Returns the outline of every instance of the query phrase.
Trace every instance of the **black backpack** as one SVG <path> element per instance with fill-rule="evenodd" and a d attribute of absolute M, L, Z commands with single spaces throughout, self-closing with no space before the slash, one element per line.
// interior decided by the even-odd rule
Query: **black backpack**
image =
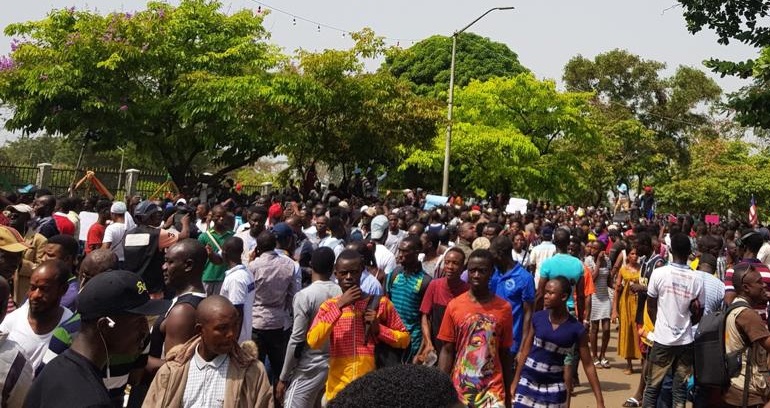
<path fill-rule="evenodd" d="M 726 318 L 736 309 L 750 307 L 748 303 L 742 300 L 737 300 L 725 309 L 715 311 L 704 316 L 701 320 L 695 335 L 694 348 L 694 361 L 693 368 L 696 384 L 705 386 L 718 387 L 724 389 L 729 387 L 731 378 L 739 375 L 742 363 L 742 358 L 745 348 L 728 354 L 725 349 Z M 747 375 L 749 370 L 751 364 L 747 364 Z"/>

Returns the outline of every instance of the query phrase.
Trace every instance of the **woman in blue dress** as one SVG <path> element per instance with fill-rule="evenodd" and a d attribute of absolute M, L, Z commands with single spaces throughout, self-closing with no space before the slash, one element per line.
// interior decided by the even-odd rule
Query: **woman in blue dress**
<path fill-rule="evenodd" d="M 513 407 L 532 407 L 555 408 L 569 406 L 569 396 L 564 377 L 564 358 L 571 353 L 574 347 L 578 347 L 579 356 L 596 399 L 596 408 L 604 408 L 604 403 L 596 370 L 592 362 L 588 344 L 588 337 L 584 326 L 568 313 L 566 303 L 571 291 L 570 283 L 563 277 L 557 277 L 548 281 L 545 287 L 544 304 L 545 309 L 534 314 L 531 320 L 531 327 L 520 351 L 514 382 L 516 386 Z"/>

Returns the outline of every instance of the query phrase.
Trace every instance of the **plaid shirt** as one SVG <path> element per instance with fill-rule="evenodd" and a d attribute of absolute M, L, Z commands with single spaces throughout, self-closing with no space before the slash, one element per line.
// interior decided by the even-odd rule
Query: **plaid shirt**
<path fill-rule="evenodd" d="M 308 345 L 314 349 L 320 349 L 328 340 L 330 349 L 329 370 L 326 385 L 326 399 L 330 400 L 349 383 L 375 369 L 375 361 L 374 357 L 375 341 L 365 341 L 365 332 L 364 316 L 370 297 L 362 299 L 341 309 L 338 305 L 340 296 L 337 296 L 322 303 L 307 335 Z M 379 329 L 377 340 L 397 348 L 407 348 L 410 336 L 390 300 L 381 296 L 378 307 Z"/>

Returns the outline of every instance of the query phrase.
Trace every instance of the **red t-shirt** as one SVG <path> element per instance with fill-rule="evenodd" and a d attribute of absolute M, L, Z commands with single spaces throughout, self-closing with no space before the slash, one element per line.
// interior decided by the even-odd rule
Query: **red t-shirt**
<path fill-rule="evenodd" d="M 97 222 L 92 225 L 88 230 L 85 251 L 86 254 L 90 253 L 92 250 L 97 249 L 102 245 L 106 227 L 105 225 L 102 225 Z"/>
<path fill-rule="evenodd" d="M 75 234 L 75 226 L 71 220 L 65 215 L 53 214 L 52 216 L 58 229 L 60 234 L 74 236 Z"/>
<path fill-rule="evenodd" d="M 468 291 L 469 285 L 465 282 L 461 280 L 455 287 L 450 287 L 449 283 L 446 277 L 431 280 L 421 303 L 420 312 L 429 316 L 434 306 L 447 306 L 452 299 Z"/>
<path fill-rule="evenodd" d="M 505 398 L 505 388 L 500 350 L 507 353 L 513 343 L 513 320 L 511 306 L 503 299 L 496 296 L 491 300 L 483 304 L 472 301 L 468 291 L 449 302 L 437 337 L 442 341 L 454 343 L 456 352 L 455 362 L 451 376 L 453 384 L 463 405 L 474 406 L 504 406 Z"/>

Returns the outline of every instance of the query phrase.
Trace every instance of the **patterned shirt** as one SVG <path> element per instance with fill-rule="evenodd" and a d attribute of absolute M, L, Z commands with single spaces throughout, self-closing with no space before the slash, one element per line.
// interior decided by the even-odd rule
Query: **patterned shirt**
<path fill-rule="evenodd" d="M 225 354 L 219 355 L 209 362 L 206 361 L 199 355 L 198 346 L 189 365 L 187 382 L 186 383 L 183 398 L 183 408 L 192 408 L 222 407 L 224 405 L 225 393 L 225 389 L 229 364 L 229 356 Z"/>
<path fill-rule="evenodd" d="M 329 368 L 326 386 L 326 399 L 330 400 L 349 383 L 375 369 L 374 349 L 375 341 L 365 341 L 366 331 L 364 317 L 370 298 L 361 299 L 341 309 L 338 304 L 340 297 L 337 296 L 322 303 L 307 335 L 308 345 L 314 349 L 319 349 L 329 342 Z M 406 348 L 409 342 L 409 335 L 393 305 L 386 297 L 381 297 L 378 306 L 379 332 L 376 341 L 385 343 L 396 348 Z"/>

